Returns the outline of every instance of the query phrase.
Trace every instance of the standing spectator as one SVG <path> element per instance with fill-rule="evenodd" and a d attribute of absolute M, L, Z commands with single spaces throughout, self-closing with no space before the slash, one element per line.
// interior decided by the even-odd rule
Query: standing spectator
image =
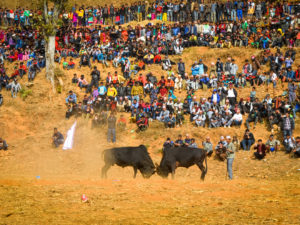
<path fill-rule="evenodd" d="M 114 114 L 114 112 L 111 112 L 109 117 L 108 118 L 107 123 L 108 121 L 108 128 L 107 137 L 107 141 L 110 142 L 115 143 L 116 141 L 116 118 Z"/>
<path fill-rule="evenodd" d="M 213 152 L 213 146 L 210 140 L 210 137 L 206 137 L 206 141 L 205 141 L 202 143 L 203 147 L 206 152 L 207 156 L 211 156 Z"/>
<path fill-rule="evenodd" d="M 294 130 L 295 126 L 293 118 L 290 116 L 289 112 L 286 112 L 285 118 L 284 116 L 283 118 L 282 125 L 282 129 L 284 137 L 284 138 L 288 136 L 292 136 L 292 131 Z"/>
<path fill-rule="evenodd" d="M 235 156 L 235 149 L 234 145 L 231 140 L 231 137 L 229 136 L 226 137 L 227 141 L 227 170 L 229 179 L 232 180 L 233 178 L 232 166 Z"/>
<path fill-rule="evenodd" d="M 63 135 L 59 132 L 57 128 L 54 128 L 54 133 L 52 138 L 53 142 L 53 143 L 57 149 L 57 147 L 60 147 L 58 146 L 64 143 L 64 139 Z"/>
<path fill-rule="evenodd" d="M 255 149 L 258 151 L 254 152 L 254 155 L 256 159 L 260 160 L 264 158 L 266 154 L 266 145 L 262 143 L 262 140 L 260 139 L 259 138 L 258 142 L 254 148 Z"/>

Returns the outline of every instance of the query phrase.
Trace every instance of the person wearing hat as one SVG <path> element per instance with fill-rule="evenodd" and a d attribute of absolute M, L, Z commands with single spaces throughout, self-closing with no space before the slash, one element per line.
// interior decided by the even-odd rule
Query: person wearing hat
<path fill-rule="evenodd" d="M 233 144 L 230 136 L 228 136 L 226 137 L 227 141 L 227 147 L 226 151 L 227 157 L 227 171 L 229 180 L 232 180 L 233 178 L 232 166 L 234 158 L 235 158 L 235 148 L 234 144 Z"/>

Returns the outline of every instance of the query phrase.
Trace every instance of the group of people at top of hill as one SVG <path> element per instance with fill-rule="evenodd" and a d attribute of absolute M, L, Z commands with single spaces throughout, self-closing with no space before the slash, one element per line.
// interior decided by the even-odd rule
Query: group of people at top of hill
<path fill-rule="evenodd" d="M 132 21 L 153 20 L 155 19 L 165 21 L 176 22 L 197 21 L 197 20 L 213 22 L 220 22 L 225 20 L 230 21 L 240 20 L 244 18 L 253 18 L 261 19 L 267 17 L 277 18 L 285 14 L 296 15 L 299 10 L 299 5 L 296 1 L 292 2 L 288 1 L 275 2 L 262 0 L 263 1 L 244 0 L 234 1 L 219 1 L 203 0 L 171 1 L 157 0 L 155 1 L 137 1 L 130 4 L 126 3 L 121 5 L 116 6 L 112 3 L 108 5 L 96 6 L 87 6 L 75 4 L 70 11 L 66 10 L 60 14 L 60 18 L 66 23 L 71 24 L 75 27 L 80 26 L 89 26 L 99 24 L 107 25 L 108 24 L 121 24 L 128 23 Z M 38 9 L 34 10 L 22 7 L 15 8 L 17 9 L 0 8 L 0 23 L 9 26 L 25 26 L 34 24 L 36 15 L 41 15 L 42 11 Z M 49 9 L 49 15 L 53 15 L 53 9 Z"/>

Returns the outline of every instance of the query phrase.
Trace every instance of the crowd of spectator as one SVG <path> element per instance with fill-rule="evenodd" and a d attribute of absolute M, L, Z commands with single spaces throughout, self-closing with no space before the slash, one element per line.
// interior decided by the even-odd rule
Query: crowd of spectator
<path fill-rule="evenodd" d="M 211 1 L 164 2 L 158 1 L 154 3 L 140 2 L 119 7 L 110 6 L 94 7 L 74 6 L 71 12 L 64 12 L 61 16 L 64 22 L 62 27 L 57 30 L 55 62 L 67 70 L 74 70 L 73 84 L 85 91 L 84 99 L 77 99 L 76 91 L 70 91 L 66 99 L 66 119 L 74 116 L 92 120 L 93 128 L 106 124 L 110 116 L 110 112 L 126 112 L 130 114 L 130 123 L 136 123 L 139 132 L 144 132 L 154 120 L 164 124 L 167 129 L 179 127 L 186 123 L 191 123 L 197 127 L 217 128 L 246 125 L 247 130 L 243 139 L 240 143 L 240 147 L 247 151 L 256 142 L 250 129 L 253 122 L 253 130 L 258 123 L 265 123 L 273 134 L 275 125 L 282 134 L 282 142 L 287 152 L 294 151 L 296 144 L 293 136 L 296 114 L 299 110 L 299 95 L 300 67 L 293 69 L 296 56 L 295 46 L 299 46 L 300 35 L 299 30 L 299 5 L 285 2 L 273 4 L 266 1 L 229 1 L 222 3 Z M 17 80 L 27 74 L 30 83 L 45 65 L 45 39 L 34 27 L 36 16 L 42 12 L 25 9 L 8 10 L 0 9 L 0 23 L 9 27 L 0 31 L 0 89 L 5 88 L 11 91 L 13 98 L 22 89 Z M 249 47 L 260 48 L 262 53 L 245 60 L 243 66 L 239 68 L 233 56 L 224 61 L 218 58 L 207 66 L 201 59 L 194 62 L 191 68 L 187 68 L 183 58 L 176 62 L 171 59 L 170 55 L 181 55 L 184 49 L 193 46 L 205 46 L 213 48 Z M 268 94 L 261 100 L 256 95 L 256 87 L 270 84 L 278 91 L 277 85 L 283 86 L 288 82 L 288 88 L 273 98 Z M 121 26 L 124 22 L 148 20 L 156 19 L 171 23 L 162 23 L 131 26 Z M 160 64 L 163 74 L 160 78 L 144 71 L 151 64 Z M 99 69 L 91 64 L 101 63 L 105 67 L 116 67 L 115 73 L 101 74 Z M 251 86 L 252 90 L 247 98 L 239 98 L 237 89 Z M 91 67 L 91 74 L 77 76 L 77 67 Z M 199 89 L 212 90 L 213 95 L 197 97 L 196 93 Z M 124 127 L 127 121 L 123 117 L 108 124 Z M 14 63 L 14 72 L 9 74 L 5 63 Z M 259 140 L 256 148 L 259 155 L 265 148 Z M 116 141 L 115 132 L 109 131 L 112 141 Z M 226 148 L 226 144 L 220 141 L 220 149 Z M 267 70 L 261 71 L 261 65 L 267 66 Z M 184 98 L 177 95 L 182 92 L 186 92 Z M 188 145 L 197 146 L 194 139 Z M 121 67 L 121 73 L 116 71 Z"/>

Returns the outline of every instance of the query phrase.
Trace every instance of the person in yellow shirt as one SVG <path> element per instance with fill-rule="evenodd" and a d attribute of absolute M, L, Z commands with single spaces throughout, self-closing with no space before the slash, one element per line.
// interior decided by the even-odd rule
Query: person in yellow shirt
<path fill-rule="evenodd" d="M 134 86 L 132 88 L 131 93 L 133 100 L 135 99 L 139 102 L 140 97 L 143 95 L 143 87 L 138 83 L 140 82 L 136 82 Z"/>
<path fill-rule="evenodd" d="M 110 84 L 110 86 L 107 91 L 107 96 L 112 100 L 114 100 L 117 95 L 117 91 L 115 87 L 114 88 L 113 84 Z"/>

